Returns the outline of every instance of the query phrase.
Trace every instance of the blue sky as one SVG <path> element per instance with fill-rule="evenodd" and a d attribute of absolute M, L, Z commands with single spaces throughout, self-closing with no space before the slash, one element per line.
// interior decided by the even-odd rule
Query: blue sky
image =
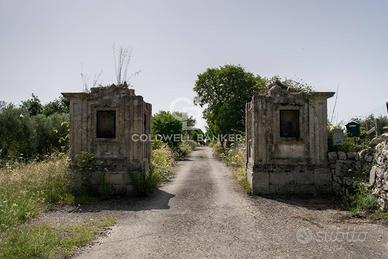
<path fill-rule="evenodd" d="M 335 121 L 345 121 L 354 116 L 365 116 L 371 113 L 386 114 L 385 103 L 388 99 L 388 1 L 290 1 L 206 0 L 122 1 L 115 0 L 107 1 L 52 1 L 34 1 L 0 0 L 0 100 L 17 103 L 35 93 L 44 103 L 59 96 L 61 92 L 82 91 L 81 71 L 91 78 L 102 70 L 100 84 L 113 83 L 115 79 L 112 46 L 132 49 L 133 58 L 130 67 L 131 72 L 142 70 L 132 81 L 137 93 L 153 104 L 154 113 L 160 110 L 179 109 L 187 111 L 198 118 L 200 127 L 204 126 L 200 113 L 191 103 L 196 76 L 207 68 L 228 64 L 240 64 L 249 71 L 265 77 L 277 75 L 306 82 L 319 91 L 335 91 L 339 87 Z M 334 97 L 329 102 L 329 114 L 333 106 Z"/>

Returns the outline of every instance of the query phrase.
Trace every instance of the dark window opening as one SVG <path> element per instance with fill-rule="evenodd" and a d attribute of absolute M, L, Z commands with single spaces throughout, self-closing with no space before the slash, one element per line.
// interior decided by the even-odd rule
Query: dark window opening
<path fill-rule="evenodd" d="M 280 113 L 280 137 L 289 138 L 299 138 L 300 134 L 299 129 L 299 111 L 297 110 L 281 110 Z"/>
<path fill-rule="evenodd" d="M 99 138 L 115 138 L 116 136 L 116 112 L 114 111 L 97 111 L 97 128 L 96 137 Z"/>

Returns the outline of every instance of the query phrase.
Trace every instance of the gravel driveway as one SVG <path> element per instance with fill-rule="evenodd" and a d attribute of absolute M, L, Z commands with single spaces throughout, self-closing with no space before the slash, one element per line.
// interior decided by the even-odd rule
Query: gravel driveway
<path fill-rule="evenodd" d="M 101 238 L 94 246 L 84 249 L 78 256 L 82 258 L 262 258 L 306 257 L 323 258 L 388 258 L 387 227 L 361 220 L 350 219 L 347 212 L 337 210 L 326 200 L 313 199 L 309 201 L 297 200 L 276 200 L 246 195 L 240 188 L 229 169 L 221 162 L 213 158 L 210 148 L 199 148 L 190 154 L 188 158 L 178 164 L 176 178 L 171 182 L 165 185 L 149 197 L 141 199 L 114 200 L 83 208 L 85 214 L 112 214 L 118 218 L 118 223 L 107 236 Z"/>

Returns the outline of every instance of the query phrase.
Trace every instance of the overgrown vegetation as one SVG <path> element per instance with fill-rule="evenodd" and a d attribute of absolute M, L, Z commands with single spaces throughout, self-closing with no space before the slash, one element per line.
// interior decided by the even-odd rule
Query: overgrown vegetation
<path fill-rule="evenodd" d="M 376 196 L 372 194 L 370 190 L 367 188 L 366 184 L 361 182 L 362 183 L 357 184 L 357 187 L 352 194 L 345 198 L 344 202 L 348 209 L 350 210 L 352 217 L 360 218 L 361 217 L 368 217 L 374 219 L 382 220 L 386 223 L 388 223 L 388 213 L 380 210 L 379 207 Z"/>
<path fill-rule="evenodd" d="M 103 218 L 105 219 L 90 220 L 82 224 L 71 226 L 61 226 L 39 225 L 29 225 L 25 224 L 16 228 L 9 229 L 9 230 L 0 234 L 0 258 L 67 258 L 75 255 L 78 248 L 91 243 L 102 232 L 117 222 L 114 218 Z"/>
<path fill-rule="evenodd" d="M 329 125 L 328 128 L 328 151 L 330 152 L 334 151 L 353 152 L 357 152 L 368 147 L 369 139 L 365 137 L 365 129 L 361 128 L 361 137 L 359 138 L 350 137 L 345 134 L 344 135 L 344 144 L 342 145 L 338 145 L 334 146 L 333 143 L 333 130 L 336 128 L 341 128 L 338 125 L 334 127 L 334 126 Z"/>
<path fill-rule="evenodd" d="M 31 99 L 24 101 L 18 106 L 2 103 L 0 106 L 0 167 L 14 163 L 26 162 L 35 159 L 42 160 L 47 156 L 54 152 L 64 152 L 68 150 L 69 146 L 69 127 L 68 104 L 65 99 L 57 99 L 43 106 L 37 96 L 33 95 Z"/>
<path fill-rule="evenodd" d="M 175 160 L 174 153 L 170 147 L 166 144 L 158 141 L 158 145 L 152 150 L 152 170 L 150 174 L 146 175 L 140 172 L 129 172 L 129 176 L 130 180 L 134 187 L 136 195 L 145 195 L 151 192 L 161 183 L 169 181 L 173 176 L 173 168 L 175 165 Z"/>
<path fill-rule="evenodd" d="M 301 82 L 290 79 L 287 78 L 283 79 L 279 76 L 275 76 L 273 77 L 268 79 L 264 79 L 266 80 L 266 86 L 265 92 L 269 91 L 268 86 L 269 86 L 276 83 L 285 86 L 290 93 L 301 94 L 305 96 L 308 96 L 312 94 L 313 90 L 313 88 L 308 84 L 304 82 Z"/>
<path fill-rule="evenodd" d="M 96 155 L 88 152 L 81 152 L 74 160 L 72 164 L 72 172 L 77 174 L 79 177 L 80 183 L 80 187 L 81 188 L 77 189 L 73 187 L 72 191 L 77 193 L 77 194 L 82 196 L 86 196 L 94 194 L 94 190 L 92 188 L 91 182 L 92 174 L 96 169 Z"/>
<path fill-rule="evenodd" d="M 162 111 L 153 116 L 152 121 L 152 134 L 159 139 L 164 142 L 168 144 L 171 149 L 177 149 L 181 141 L 180 137 L 183 133 L 182 122 L 172 114 L 170 112 Z"/>
<path fill-rule="evenodd" d="M 383 116 L 375 117 L 374 115 L 370 115 L 365 118 L 353 118 L 352 121 L 357 121 L 360 125 L 360 138 L 350 137 L 345 132 L 344 137 L 344 145 L 333 146 L 333 130 L 336 128 L 344 128 L 340 124 L 334 125 L 328 124 L 328 147 L 329 151 L 357 152 L 368 147 L 369 142 L 376 136 L 376 131 L 372 131 L 370 134 L 366 134 L 368 130 L 373 128 L 377 129 L 377 133 L 379 134 L 383 133 L 384 127 L 388 127 L 388 116 Z"/>
<path fill-rule="evenodd" d="M 183 158 L 193 150 L 198 144 L 198 134 L 202 134 L 202 131 L 198 129 L 191 129 L 195 124 L 195 119 L 189 116 L 185 113 L 177 112 L 172 113 L 164 111 L 161 111 L 153 116 L 152 130 L 153 138 L 153 149 L 160 147 L 162 143 L 166 143 L 170 147 L 173 152 L 175 159 L 178 160 Z M 182 126 L 185 125 L 185 128 Z"/>
<path fill-rule="evenodd" d="M 36 216 L 44 210 L 67 204 L 72 204 L 74 200 L 73 196 L 70 191 L 70 181 L 69 162 L 67 156 L 62 155 L 58 157 L 53 157 L 42 162 L 33 162 L 29 164 L 19 166 L 12 168 L 6 168 L 0 169 L 0 230 L 3 231 L 18 224 L 22 223 Z"/>
<path fill-rule="evenodd" d="M 58 155 L 39 162 L 33 162 L 23 165 L 13 165 L 13 167 L 4 168 L 0 169 L 0 258 L 58 258 L 69 257 L 75 254 L 77 248 L 88 244 L 95 239 L 99 233 L 115 223 L 115 219 L 109 218 L 98 220 L 92 220 L 80 225 L 72 226 L 63 226 L 35 225 L 28 222 L 44 211 L 65 205 L 74 205 L 75 199 L 70 190 L 70 177 L 69 158 L 65 155 Z"/>
<path fill-rule="evenodd" d="M 152 150 L 152 174 L 155 174 L 158 179 L 158 183 L 163 182 L 169 181 L 172 178 L 173 174 L 173 168 L 175 165 L 175 160 L 173 152 L 166 144 L 163 144 L 162 146 L 157 149 Z"/>
<path fill-rule="evenodd" d="M 224 161 L 230 166 L 232 167 L 232 170 L 236 178 L 246 192 L 250 194 L 252 192 L 251 187 L 247 179 L 245 151 L 245 147 L 243 143 L 236 144 L 232 144 L 229 149 L 224 149 L 219 142 L 212 144 L 213 150 L 216 155 Z"/>

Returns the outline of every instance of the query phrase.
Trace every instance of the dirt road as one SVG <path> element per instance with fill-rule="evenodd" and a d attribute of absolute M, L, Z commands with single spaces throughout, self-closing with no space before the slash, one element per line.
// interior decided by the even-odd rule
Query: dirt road
<path fill-rule="evenodd" d="M 237 258 L 311 257 L 334 258 L 388 258 L 388 232 L 386 227 L 360 220 L 349 219 L 346 213 L 328 207 L 328 203 L 315 199 L 309 202 L 294 200 L 276 200 L 246 195 L 238 185 L 229 169 L 221 162 L 213 158 L 210 148 L 199 148 L 178 165 L 176 178 L 148 198 L 122 201 L 111 201 L 85 208 L 85 213 L 101 213 L 112 214 L 119 218 L 119 222 L 106 237 L 101 238 L 97 244 L 84 250 L 78 257 L 83 258 Z"/>

